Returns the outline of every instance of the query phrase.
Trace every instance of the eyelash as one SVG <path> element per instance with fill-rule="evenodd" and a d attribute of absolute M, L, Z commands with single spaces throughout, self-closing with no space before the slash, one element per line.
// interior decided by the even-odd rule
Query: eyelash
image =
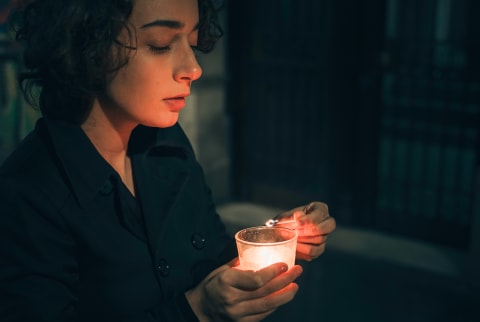
<path fill-rule="evenodd" d="M 171 48 L 170 46 L 159 47 L 151 45 L 149 45 L 149 49 L 155 54 L 162 54 L 167 52 L 172 49 Z M 191 46 L 191 48 L 195 56 L 198 56 L 199 50 L 198 46 Z"/>
<path fill-rule="evenodd" d="M 161 47 L 157 47 L 152 45 L 149 45 L 149 49 L 155 54 L 162 54 L 170 50 L 171 49 L 170 46 Z"/>

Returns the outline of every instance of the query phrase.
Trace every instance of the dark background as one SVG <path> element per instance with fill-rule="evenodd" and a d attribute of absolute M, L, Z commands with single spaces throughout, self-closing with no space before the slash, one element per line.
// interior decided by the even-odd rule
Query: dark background
<path fill-rule="evenodd" d="M 305 266 L 306 271 L 299 283 L 302 287 L 294 302 L 272 316 L 270 321 L 416 321 L 461 322 L 480 321 L 479 274 L 480 269 L 479 206 L 480 21 L 480 0 L 243 0 L 228 2 L 227 20 L 227 112 L 231 121 L 230 142 L 232 196 L 234 200 L 267 206 L 288 208 L 314 200 L 326 201 L 340 228 L 331 238 L 330 246 L 318 262 Z M 399 246 L 395 237 L 406 238 L 427 246 L 444 260 L 459 263 L 463 270 L 458 276 L 445 275 L 374 255 L 376 246 L 395 258 L 409 258 L 419 249 Z M 387 239 L 358 239 L 340 230 L 346 227 L 359 231 L 379 233 Z M 361 254 L 335 247 L 344 237 L 347 245 L 367 243 L 372 247 Z M 436 262 L 425 256 L 425 260 L 435 268 Z M 453 259 L 451 250 L 462 259 Z"/>
<path fill-rule="evenodd" d="M 278 206 L 282 202 L 286 207 L 313 199 L 325 199 L 342 224 L 371 228 L 412 237 L 465 250 L 469 247 L 474 208 L 475 177 L 478 166 L 480 95 L 480 2 L 473 0 L 300 0 L 228 1 L 228 56 L 229 64 L 228 109 L 232 119 L 232 148 L 234 196 L 240 199 Z"/>

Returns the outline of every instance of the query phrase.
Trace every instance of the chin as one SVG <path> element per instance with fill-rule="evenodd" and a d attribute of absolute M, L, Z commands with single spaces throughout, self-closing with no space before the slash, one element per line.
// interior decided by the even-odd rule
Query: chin
<path fill-rule="evenodd" d="M 153 121 L 155 122 L 147 121 L 142 123 L 144 126 L 162 128 L 166 128 L 174 126 L 178 121 L 178 117 L 173 117 L 168 119 L 162 118 L 164 119 Z"/>

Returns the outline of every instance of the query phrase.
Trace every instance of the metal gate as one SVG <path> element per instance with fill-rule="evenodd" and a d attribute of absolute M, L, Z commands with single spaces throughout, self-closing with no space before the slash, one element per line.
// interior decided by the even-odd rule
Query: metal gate
<path fill-rule="evenodd" d="M 472 214 L 472 205 L 475 171 L 476 167 L 480 105 L 480 75 L 478 67 L 478 48 L 472 48 L 478 40 L 480 26 L 474 17 L 480 13 L 478 2 L 465 0 L 434 0 L 422 1 L 388 0 L 387 4 L 385 36 L 385 69 L 383 73 L 382 107 L 380 123 L 377 210 L 378 226 L 416 235 L 433 240 L 443 241 L 453 246 L 465 247 L 468 243 L 468 229 Z M 416 228 L 407 227 L 413 223 Z"/>
<path fill-rule="evenodd" d="M 377 0 L 366 3 L 352 0 L 250 1 L 230 5 L 229 28 L 230 70 L 229 105 L 233 121 L 232 154 L 237 198 L 283 207 L 313 198 L 328 201 L 341 224 L 360 226 L 409 236 L 462 248 L 468 247 L 474 185 L 473 180 L 477 163 L 480 92 L 479 51 L 480 25 L 477 18 L 480 13 L 479 1 L 472 0 Z"/>

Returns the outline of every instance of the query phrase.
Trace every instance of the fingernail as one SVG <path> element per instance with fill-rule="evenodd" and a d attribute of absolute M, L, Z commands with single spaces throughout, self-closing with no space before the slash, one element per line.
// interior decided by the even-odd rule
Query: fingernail
<path fill-rule="evenodd" d="M 282 265 L 281 270 L 282 272 L 286 272 L 288 270 L 288 266 L 286 265 Z"/>
<path fill-rule="evenodd" d="M 297 271 L 298 276 L 302 275 L 303 271 L 303 268 L 300 266 L 298 266 Z"/>

